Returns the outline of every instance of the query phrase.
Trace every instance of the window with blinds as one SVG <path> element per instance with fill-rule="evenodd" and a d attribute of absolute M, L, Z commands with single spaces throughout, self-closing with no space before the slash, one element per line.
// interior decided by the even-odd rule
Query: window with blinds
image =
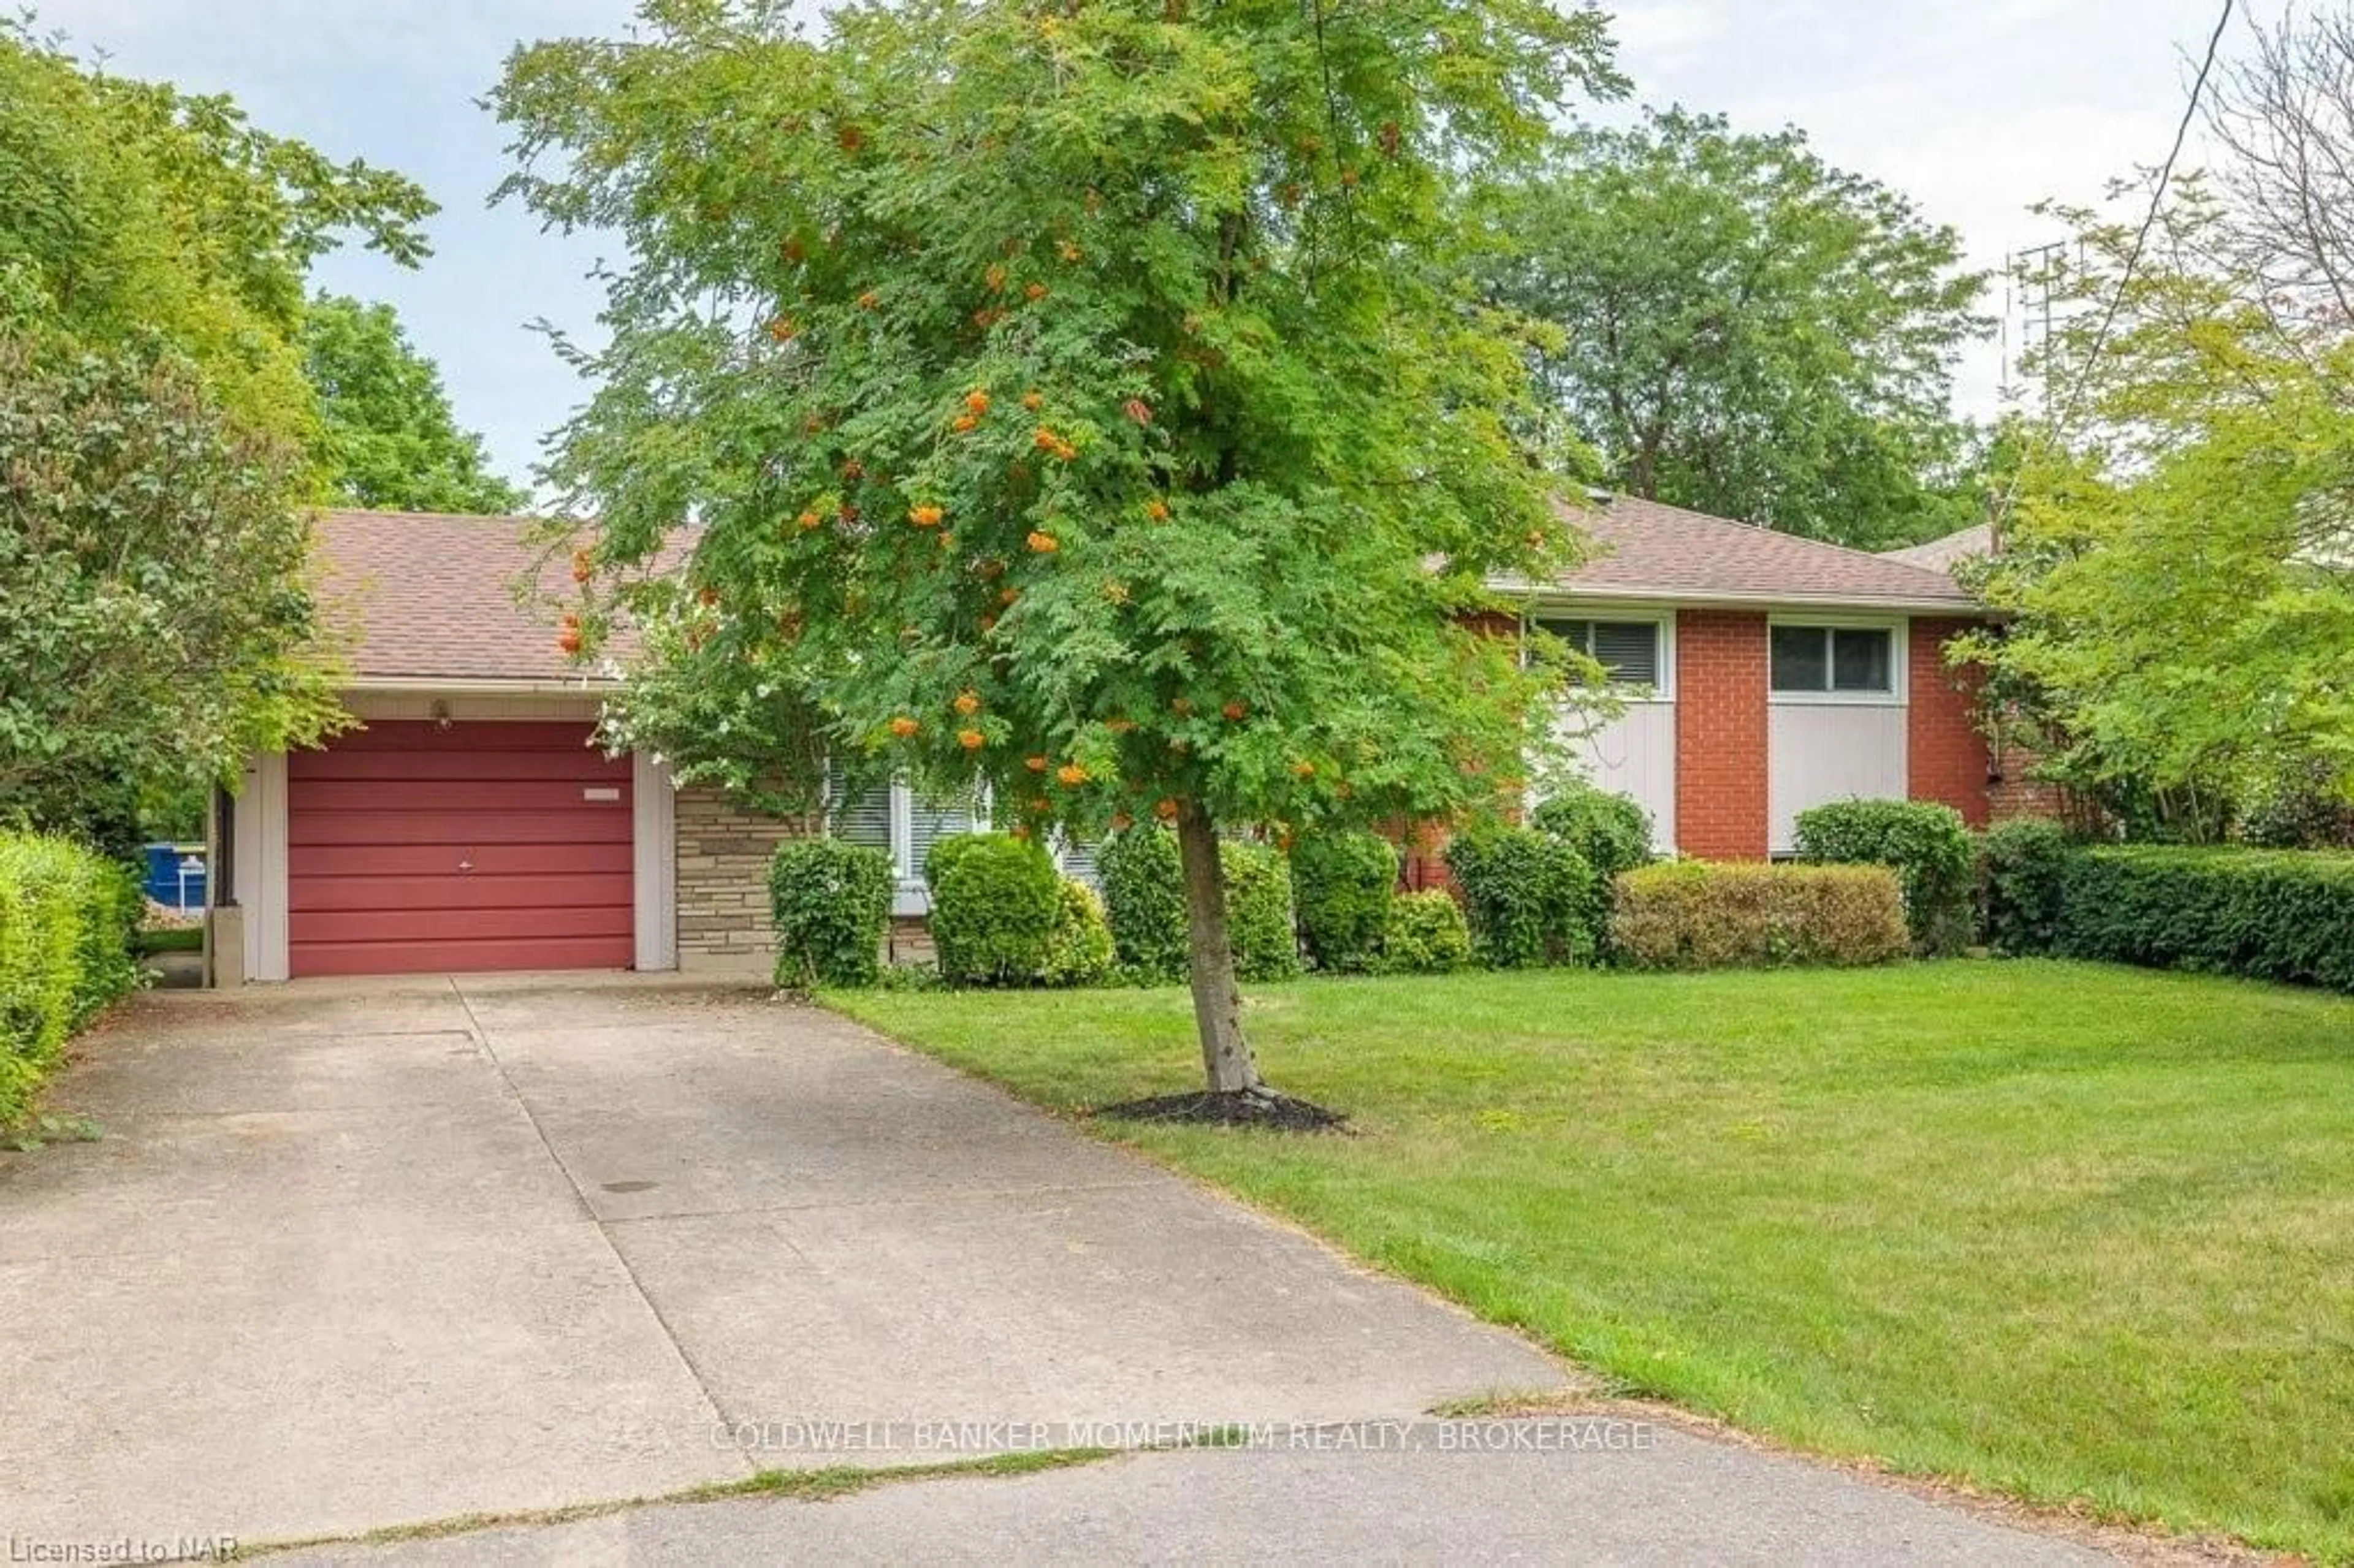
<path fill-rule="evenodd" d="M 989 825 L 974 800 L 930 800 L 917 794 L 910 800 L 908 855 L 905 863 L 908 876 L 920 879 L 924 874 L 925 859 L 938 839 L 984 830 Z"/>
<path fill-rule="evenodd" d="M 848 842 L 891 850 L 891 788 L 887 785 L 875 785 L 848 799 L 846 782 L 840 767 L 829 764 L 826 789 L 829 827 L 832 836 Z"/>
<path fill-rule="evenodd" d="M 1540 622 L 1543 630 L 1601 663 L 1614 685 L 1658 689 L 1661 683 L 1660 625 L 1657 620 L 1545 620 Z"/>
<path fill-rule="evenodd" d="M 1064 874 L 1090 887 L 1099 889 L 1100 885 L 1096 858 L 1096 846 L 1065 835 L 1058 839 L 1055 846 L 1057 862 Z"/>

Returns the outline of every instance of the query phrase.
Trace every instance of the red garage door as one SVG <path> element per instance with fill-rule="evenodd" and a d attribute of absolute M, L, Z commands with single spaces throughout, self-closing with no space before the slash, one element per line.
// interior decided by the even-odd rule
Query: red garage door
<path fill-rule="evenodd" d="M 288 761 L 290 965 L 294 976 L 525 969 L 628 967 L 633 959 L 631 765 L 590 747 L 588 725 L 520 722 L 436 723 L 379 722 L 334 738 L 324 750 L 292 753 Z"/>

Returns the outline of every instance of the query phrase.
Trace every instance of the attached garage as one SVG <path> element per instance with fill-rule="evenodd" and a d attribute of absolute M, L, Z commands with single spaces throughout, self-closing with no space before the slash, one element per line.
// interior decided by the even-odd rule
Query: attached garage
<path fill-rule="evenodd" d="M 629 758 L 609 758 L 592 746 L 588 724 L 514 721 L 455 724 L 398 720 L 374 723 L 286 758 L 288 962 L 292 976 L 628 967 L 633 960 L 632 769 Z"/>

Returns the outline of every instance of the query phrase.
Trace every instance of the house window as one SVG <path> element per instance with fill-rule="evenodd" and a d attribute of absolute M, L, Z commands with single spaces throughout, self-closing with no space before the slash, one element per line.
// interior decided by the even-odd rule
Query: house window
<path fill-rule="evenodd" d="M 839 769 L 829 768 L 827 780 L 829 830 L 836 839 L 885 850 L 891 856 L 898 889 L 893 905 L 896 915 L 919 915 L 928 912 L 928 899 L 924 878 L 924 860 L 938 839 L 991 829 L 992 817 L 986 799 L 935 800 L 923 796 L 904 780 L 869 786 L 853 794 Z M 1050 847 L 1064 874 L 1094 885 L 1093 847 L 1064 840 L 1058 835 Z"/>
<path fill-rule="evenodd" d="M 1661 683 L 1660 626 L 1657 620 L 1606 620 L 1579 619 L 1543 620 L 1543 629 L 1601 663 L 1614 685 L 1659 689 Z"/>
<path fill-rule="evenodd" d="M 1776 694 L 1892 695 L 1895 690 L 1894 631 L 1892 628 L 1776 624 L 1770 630 L 1770 688 Z"/>

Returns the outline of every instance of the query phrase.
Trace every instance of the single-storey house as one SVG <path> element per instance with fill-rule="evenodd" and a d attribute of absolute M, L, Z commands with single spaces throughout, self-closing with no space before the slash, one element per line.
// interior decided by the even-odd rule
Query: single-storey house
<path fill-rule="evenodd" d="M 255 758 L 216 824 L 214 974 L 220 984 L 313 975 L 550 968 L 753 970 L 769 962 L 764 868 L 776 843 L 818 824 L 762 817 L 710 789 L 676 787 L 652 756 L 607 757 L 589 742 L 610 675 L 582 671 L 558 652 L 549 615 L 518 602 L 513 585 L 542 562 L 519 519 L 330 511 L 316 525 L 328 604 L 350 627 L 345 700 L 357 725 L 315 749 Z M 1789 849 L 1795 814 L 1811 804 L 1853 796 L 1937 799 L 1982 823 L 1999 804 L 1987 749 L 1942 651 L 1979 612 L 1947 573 L 1639 501 L 1614 498 L 1579 519 L 1601 549 L 1562 582 L 1515 585 L 1533 616 L 1593 652 L 1628 689 L 1626 711 L 1583 742 L 1593 775 L 1650 810 L 1661 850 L 1710 858 L 1763 858 Z M 899 873 L 898 915 L 923 913 L 922 852 L 934 836 L 969 826 L 960 812 L 933 809 L 901 787 L 836 806 L 826 827 L 891 851 Z"/>

